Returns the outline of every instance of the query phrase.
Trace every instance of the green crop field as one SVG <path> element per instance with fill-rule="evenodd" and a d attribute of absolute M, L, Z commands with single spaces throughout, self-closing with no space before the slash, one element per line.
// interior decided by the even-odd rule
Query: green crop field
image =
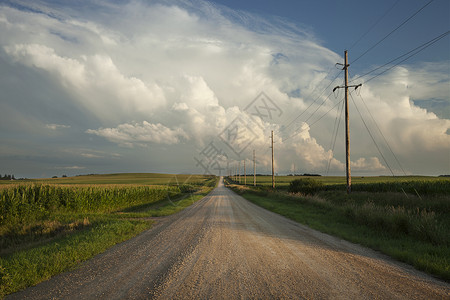
<path fill-rule="evenodd" d="M 426 182 L 439 180 L 443 180 L 450 181 L 450 177 L 419 176 L 399 176 L 395 177 L 389 176 L 361 176 L 357 177 L 352 177 L 352 184 L 365 184 L 395 182 L 418 181 L 426 181 Z M 296 179 L 309 178 L 320 181 L 325 185 L 346 185 L 346 176 L 275 176 L 275 182 L 277 187 L 284 187 L 288 186 L 290 182 Z M 257 185 L 267 186 L 271 186 L 272 182 L 272 176 L 257 175 L 256 178 Z M 247 185 L 253 185 L 253 175 L 247 175 Z M 244 177 L 245 176 L 241 175 L 241 183 L 245 182 L 244 181 Z"/>
<path fill-rule="evenodd" d="M 412 193 L 418 195 L 419 197 L 423 194 L 450 194 L 450 177 L 418 176 L 400 176 L 396 177 L 384 176 L 367 176 L 365 177 L 352 177 L 352 191 L 380 192 L 391 192 Z M 323 186 L 322 190 L 346 190 L 346 178 L 342 176 L 275 176 L 275 185 L 277 190 L 287 190 L 291 182 L 298 179 L 310 179 L 318 182 Z M 256 176 L 256 185 L 260 187 L 272 187 L 272 176 Z M 253 176 L 247 176 L 247 185 L 253 185 Z M 239 178 L 229 177 L 229 179 L 236 183 L 239 183 Z M 244 184 L 245 178 L 241 174 L 241 184 Z"/>
<path fill-rule="evenodd" d="M 192 184 L 192 183 L 201 182 L 206 178 L 202 175 L 188 175 L 184 174 L 178 175 L 170 174 L 148 173 L 118 173 L 116 174 L 83 175 L 79 176 L 41 179 L 13 180 L 15 181 L 0 181 L 0 187 L 6 185 L 27 183 L 42 184 L 66 184 L 71 185 L 75 184 L 84 185 L 113 184 L 123 184 L 146 185 L 172 185 L 183 184 L 184 182 Z"/>
<path fill-rule="evenodd" d="M 217 176 L 191 175 L 149 174 L 137 173 L 133 174 L 92 175 L 49 179 L 4 181 L 0 186 L 0 297 L 39 282 L 75 266 L 82 261 L 104 251 L 115 244 L 130 238 L 151 227 L 153 222 L 151 217 L 168 215 L 178 212 L 206 195 L 217 184 Z"/>

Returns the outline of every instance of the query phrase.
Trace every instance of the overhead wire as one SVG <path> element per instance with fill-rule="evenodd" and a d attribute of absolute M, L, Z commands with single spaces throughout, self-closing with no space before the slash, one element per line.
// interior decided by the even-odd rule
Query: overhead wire
<path fill-rule="evenodd" d="M 419 50 L 411 54 L 407 57 L 399 62 L 390 67 L 374 76 L 365 81 L 365 83 L 366 83 L 383 74 L 395 67 L 399 65 L 405 61 L 421 52 L 438 41 L 450 33 L 450 31 L 447 31 L 447 32 L 441 35 L 438 39 L 434 39 L 434 40 L 423 47 Z"/>
<path fill-rule="evenodd" d="M 371 138 L 375 145 L 377 149 L 383 160 L 393 176 L 395 177 L 395 176 L 392 170 L 383 154 L 380 149 L 372 134 L 367 125 L 356 103 L 353 98 L 352 93 L 349 93 L 353 103 L 364 125 Z"/>
<path fill-rule="evenodd" d="M 372 120 L 376 126 L 379 132 L 383 138 L 388 148 L 399 166 L 405 176 L 406 176 L 406 173 L 397 157 L 391 147 L 385 136 L 381 130 L 379 126 L 369 109 L 361 94 L 359 94 L 360 97 L 362 101 Z"/>
<path fill-rule="evenodd" d="M 326 174 L 328 175 L 330 169 L 331 163 L 331 161 L 333 157 L 332 155 L 334 151 L 335 145 L 337 138 L 338 133 L 340 125 L 340 120 L 341 122 L 343 111 L 344 113 L 344 101 L 341 101 L 341 104 L 338 108 L 336 116 L 335 123 L 332 135 L 332 138 L 330 146 L 331 154 L 328 161 L 327 165 Z M 337 122 L 337 127 L 336 125 Z"/>
<path fill-rule="evenodd" d="M 324 117 L 338 105 L 343 101 L 343 99 L 337 103 L 329 110 L 322 115 L 316 120 L 309 125 L 308 126 L 307 128 L 300 131 L 298 131 L 292 135 L 286 138 L 282 140 L 285 141 L 296 136 L 301 133 L 309 129 L 322 119 Z M 327 98 L 329 98 L 330 94 Z"/>
<path fill-rule="evenodd" d="M 320 93 L 308 107 L 301 113 L 285 126 L 284 125 L 283 130 L 285 130 L 291 126 L 296 121 L 302 116 L 311 108 L 314 103 L 316 103 L 326 90 L 330 89 L 329 88 L 339 76 L 341 74 L 342 70 L 339 72 L 338 72 L 336 76 L 330 82 Z M 316 90 L 317 86 L 316 87 L 310 94 L 307 98 L 312 95 L 315 90 Z M 322 83 L 323 81 L 323 80 L 321 81 Z M 319 84 L 318 87 L 320 84 L 319 82 Z"/>
<path fill-rule="evenodd" d="M 380 40 L 364 52 L 354 60 L 350 63 L 352 64 L 356 63 L 359 59 L 366 55 L 366 54 L 377 46 L 395 32 L 409 21 L 424 9 L 435 0 L 431 0 L 424 5 L 412 15 L 395 28 L 392 30 Z"/>
<path fill-rule="evenodd" d="M 403 54 L 378 67 L 369 71 L 350 80 L 350 82 L 352 82 L 356 80 L 364 77 L 396 61 L 416 51 L 417 51 L 414 55 L 425 49 L 435 43 L 449 34 L 450 34 L 450 30 L 430 40 Z M 407 58 L 414 56 L 412 55 Z M 381 72 L 380 75 L 382 74 Z"/>
<path fill-rule="evenodd" d="M 319 94 L 314 100 L 303 112 L 298 115 L 291 121 L 285 126 L 279 128 L 276 133 L 280 134 L 284 132 L 291 126 L 302 116 L 318 101 L 325 91 L 329 89 L 329 88 L 336 80 L 342 72 L 342 70 L 340 70 L 334 77 L 330 82 Z M 311 114 L 304 122 L 306 122 L 311 118 L 313 117 L 315 113 L 319 110 L 328 99 L 331 95 L 331 92 L 314 111 Z M 327 74 L 316 86 L 313 90 L 307 97 L 308 98 L 316 91 L 321 84 L 331 73 L 332 70 L 331 67 Z M 263 155 L 267 154 L 270 148 L 267 148 Z M 291 137 L 288 137 L 283 139 L 283 141 L 289 138 Z M 301 131 L 302 132 L 306 130 Z"/>
<path fill-rule="evenodd" d="M 330 97 L 332 93 L 330 93 L 322 102 L 309 116 L 309 117 L 304 120 L 303 123 L 307 123 L 314 115 L 324 104 L 329 98 Z M 304 126 L 301 126 L 301 127 L 297 129 L 297 130 L 301 128 L 302 127 Z"/>
<path fill-rule="evenodd" d="M 370 28 L 355 41 L 348 49 L 349 50 L 350 50 L 356 45 L 372 30 L 387 14 L 397 5 L 400 0 L 397 0 L 389 9 L 385 11 L 385 12 Z"/>

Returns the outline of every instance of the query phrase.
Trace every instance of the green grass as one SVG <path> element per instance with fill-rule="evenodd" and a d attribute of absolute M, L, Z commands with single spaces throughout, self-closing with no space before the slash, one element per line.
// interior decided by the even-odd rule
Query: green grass
<path fill-rule="evenodd" d="M 419 176 L 399 176 L 395 177 L 389 176 L 356 176 L 352 178 L 352 184 L 358 185 L 359 184 L 364 184 L 387 183 L 391 182 L 395 183 L 413 181 L 419 182 L 422 181 L 428 182 L 433 181 L 445 181 L 450 182 L 450 177 Z M 342 176 L 275 176 L 276 188 L 286 188 L 290 182 L 296 179 L 309 178 L 320 181 L 325 185 L 346 185 L 346 178 Z M 260 175 L 256 177 L 257 186 L 271 186 L 272 182 L 272 177 Z M 248 185 L 253 184 L 253 176 L 247 176 L 247 181 Z M 242 175 L 241 177 L 241 182 L 243 182 Z"/>
<path fill-rule="evenodd" d="M 117 243 L 124 241 L 138 234 L 151 226 L 151 222 L 139 220 L 110 219 L 104 218 L 97 218 L 97 220 L 88 228 L 74 232 L 73 234 L 61 236 L 53 240 L 25 250 L 15 252 L 5 257 L 0 258 L 0 296 L 2 296 L 36 284 L 49 278 L 54 275 L 73 268 L 79 263 L 88 259 L 106 250 Z"/>
<path fill-rule="evenodd" d="M 300 194 L 288 194 L 287 189 L 273 190 L 269 186 L 247 187 L 232 185 L 230 186 L 249 200 L 263 207 L 320 231 L 337 236 L 355 243 L 361 244 L 382 252 L 445 280 L 450 281 L 450 206 L 449 189 L 445 194 L 440 193 L 440 187 L 436 193 L 427 193 L 420 197 L 414 194 L 391 192 L 357 192 L 347 195 L 345 191 L 339 190 L 327 190 L 326 187 L 312 196 L 307 196 Z"/>
<path fill-rule="evenodd" d="M 157 174 L 112 174 L 89 176 L 92 180 L 89 184 L 85 178 L 64 178 L 64 180 L 36 181 L 26 183 L 5 185 L 0 188 L 0 209 L 2 213 L 0 219 L 0 297 L 38 283 L 56 274 L 75 267 L 78 263 L 106 250 L 113 245 L 128 239 L 151 227 L 153 222 L 151 218 L 173 214 L 201 199 L 217 184 L 217 178 L 209 176 L 179 176 L 163 174 L 159 179 Z M 136 182 L 131 180 L 136 175 Z M 135 184 L 144 181 L 143 185 Z M 71 180 L 75 181 L 71 184 L 67 184 Z"/>

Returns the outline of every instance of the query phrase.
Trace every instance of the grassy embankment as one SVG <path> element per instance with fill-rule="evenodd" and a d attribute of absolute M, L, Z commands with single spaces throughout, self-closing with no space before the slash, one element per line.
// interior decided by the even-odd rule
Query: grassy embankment
<path fill-rule="evenodd" d="M 312 189 L 305 187 L 303 192 L 292 193 L 289 189 L 290 182 L 303 177 L 288 176 L 277 178 L 277 190 L 271 190 L 271 176 L 257 177 L 258 187 L 240 185 L 228 180 L 233 189 L 252 202 L 277 213 L 318 230 L 380 251 L 417 268 L 450 282 L 450 179 L 431 177 L 365 177 L 354 178 L 353 191 L 350 195 L 346 195 L 345 178 L 333 177 L 309 177 L 315 183 Z"/>
<path fill-rule="evenodd" d="M 135 236 L 152 225 L 151 217 L 168 215 L 178 212 L 206 195 L 217 184 L 217 178 L 204 176 L 153 174 L 112 174 L 17 182 L 0 185 L 0 297 L 38 283 L 71 268 L 116 244 Z"/>

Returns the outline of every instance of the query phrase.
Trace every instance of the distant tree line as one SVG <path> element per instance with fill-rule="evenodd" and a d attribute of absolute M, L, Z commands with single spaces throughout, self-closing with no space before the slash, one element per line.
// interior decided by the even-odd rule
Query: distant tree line
<path fill-rule="evenodd" d="M 13 176 L 15 175 L 9 175 L 5 174 L 4 176 L 0 176 L 0 180 L 15 180 L 17 179 Z"/>

